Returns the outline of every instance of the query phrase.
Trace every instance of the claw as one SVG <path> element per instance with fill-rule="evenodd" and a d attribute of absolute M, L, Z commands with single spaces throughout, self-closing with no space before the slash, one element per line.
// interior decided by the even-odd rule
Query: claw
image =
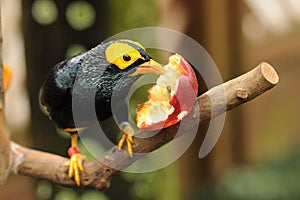
<path fill-rule="evenodd" d="M 77 186 L 80 186 L 80 172 L 84 172 L 84 169 L 82 163 L 83 163 L 83 159 L 81 154 L 80 153 L 76 153 L 72 155 L 70 159 L 70 164 L 68 174 L 69 178 L 74 178 L 75 181 Z"/>
<path fill-rule="evenodd" d="M 123 133 L 123 135 L 121 139 L 118 144 L 118 148 L 121 149 L 125 141 L 126 141 L 127 145 L 127 152 L 129 153 L 130 157 L 133 157 L 133 152 L 132 148 L 133 140 L 132 135 L 126 134 L 128 133 Z"/>
<path fill-rule="evenodd" d="M 121 149 L 125 141 L 126 141 L 127 145 L 127 152 L 129 153 L 130 157 L 133 157 L 133 151 L 132 149 L 133 139 L 132 135 L 134 134 L 134 131 L 130 125 L 131 124 L 125 123 L 124 123 L 120 126 L 122 127 L 123 135 L 118 144 L 118 148 Z"/>
<path fill-rule="evenodd" d="M 118 144 L 119 151 L 121 149 L 125 141 L 127 136 L 126 135 L 124 132 L 123 135 Z"/>

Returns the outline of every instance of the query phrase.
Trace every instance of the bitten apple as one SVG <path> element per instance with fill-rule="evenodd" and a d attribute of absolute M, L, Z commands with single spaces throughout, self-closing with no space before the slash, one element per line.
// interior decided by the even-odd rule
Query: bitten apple
<path fill-rule="evenodd" d="M 168 127 L 181 121 L 192 109 L 194 104 L 197 97 L 198 88 L 198 84 L 196 76 L 192 68 L 188 62 L 182 57 L 178 53 L 169 57 L 169 63 L 164 66 L 165 73 L 158 78 L 155 85 L 148 89 L 148 101 L 141 104 L 137 105 L 136 114 L 136 122 L 138 127 L 143 130 L 157 130 Z"/>

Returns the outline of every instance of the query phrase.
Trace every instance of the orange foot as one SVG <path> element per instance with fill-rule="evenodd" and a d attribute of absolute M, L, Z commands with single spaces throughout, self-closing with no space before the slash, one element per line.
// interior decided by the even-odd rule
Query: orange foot
<path fill-rule="evenodd" d="M 80 186 L 80 172 L 84 172 L 83 164 L 84 156 L 83 156 L 79 153 L 75 153 L 70 156 L 70 163 L 68 173 L 69 178 L 74 178 L 75 181 L 77 186 Z"/>
<path fill-rule="evenodd" d="M 130 157 L 133 157 L 133 152 L 132 148 L 133 140 L 134 131 L 130 125 L 129 123 L 125 122 L 121 124 L 121 128 L 123 132 L 123 135 L 118 144 L 118 148 L 121 149 L 125 141 L 126 141 L 127 145 L 127 152 L 129 153 Z"/>

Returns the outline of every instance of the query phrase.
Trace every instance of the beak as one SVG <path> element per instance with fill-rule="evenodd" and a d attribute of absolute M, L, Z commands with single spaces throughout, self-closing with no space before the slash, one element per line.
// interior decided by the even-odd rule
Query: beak
<path fill-rule="evenodd" d="M 130 76 L 135 76 L 141 74 L 165 74 L 165 70 L 162 65 L 155 61 L 151 59 L 151 60 L 136 67 L 136 71 L 130 74 Z"/>

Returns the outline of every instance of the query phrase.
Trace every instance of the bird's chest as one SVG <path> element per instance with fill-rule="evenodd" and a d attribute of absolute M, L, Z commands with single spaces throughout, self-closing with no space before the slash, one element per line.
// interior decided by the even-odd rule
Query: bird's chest
<path fill-rule="evenodd" d="M 126 75 L 118 73 L 113 73 L 104 71 L 101 75 L 98 72 L 98 77 L 96 73 L 89 74 L 85 73 L 84 76 L 79 77 L 78 81 L 75 81 L 73 89 L 73 95 L 77 95 L 81 105 L 87 104 L 92 104 L 95 106 L 98 118 L 100 120 L 106 119 L 112 115 L 112 108 L 123 108 L 128 107 L 125 100 L 132 84 L 136 79 L 135 77 L 126 76 Z"/>

